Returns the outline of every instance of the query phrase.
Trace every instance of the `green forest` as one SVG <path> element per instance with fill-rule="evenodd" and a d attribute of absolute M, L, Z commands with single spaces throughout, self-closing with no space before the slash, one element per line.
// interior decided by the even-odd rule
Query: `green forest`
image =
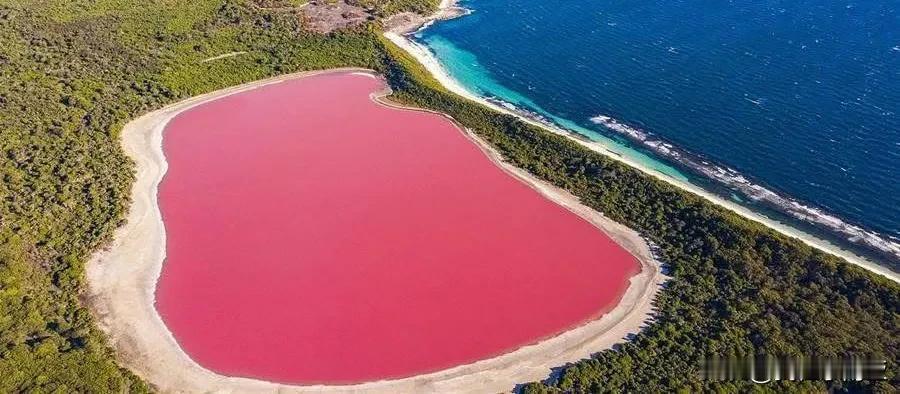
<path fill-rule="evenodd" d="M 395 92 L 391 100 L 447 113 L 491 143 L 512 163 L 579 196 L 588 205 L 633 228 L 658 245 L 672 277 L 655 302 L 658 312 L 655 321 L 628 343 L 561 369 L 545 382 L 521 382 L 524 392 L 638 392 L 715 390 L 721 392 L 845 391 L 896 392 L 900 387 L 896 362 L 900 343 L 900 286 L 776 233 L 553 134 L 448 93 L 411 58 L 380 36 L 379 21 L 325 35 L 306 32 L 296 14 L 282 10 L 298 2 L 289 0 L 0 0 L 0 200 L 0 392 L 146 392 L 154 388 L 118 364 L 86 306 L 84 267 L 91 254 L 108 244 L 127 212 L 134 167 L 119 147 L 119 132 L 128 119 L 193 95 L 280 74 L 342 66 L 368 67 L 384 74 Z M 867 353 L 888 359 L 888 380 L 873 382 L 782 382 L 764 385 L 701 382 L 698 373 L 699 360 L 709 354 L 745 354 L 759 351 L 782 355 Z M 437 0 L 365 1 L 385 13 L 432 10 Z M 203 60 L 233 51 L 245 53 L 212 61 Z"/>

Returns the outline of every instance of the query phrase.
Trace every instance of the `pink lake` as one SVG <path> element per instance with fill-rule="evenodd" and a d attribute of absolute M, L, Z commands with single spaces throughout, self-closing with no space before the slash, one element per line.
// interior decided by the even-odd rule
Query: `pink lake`
<path fill-rule="evenodd" d="M 169 166 L 158 195 L 166 231 L 167 255 L 157 290 L 157 310 L 183 349 L 199 364 L 217 373 L 290 383 L 348 383 L 412 376 L 490 358 L 574 328 L 614 307 L 638 268 L 637 261 L 602 232 L 498 168 L 446 118 L 431 113 L 394 109 L 373 102 L 369 95 L 384 88 L 383 81 L 359 73 L 341 72 L 305 77 L 222 98 L 188 110 L 172 120 L 165 130 L 163 147 Z"/>

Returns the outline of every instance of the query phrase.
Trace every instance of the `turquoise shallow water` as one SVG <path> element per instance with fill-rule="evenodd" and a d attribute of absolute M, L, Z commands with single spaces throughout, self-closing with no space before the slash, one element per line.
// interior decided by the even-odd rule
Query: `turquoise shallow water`
<path fill-rule="evenodd" d="M 471 91 L 532 111 L 566 128 L 607 144 L 670 176 L 684 178 L 770 215 L 891 260 L 900 260 L 896 251 L 900 230 L 900 2 L 762 1 L 758 2 L 646 1 L 618 2 L 609 1 L 471 0 L 461 3 L 474 11 L 472 15 L 436 24 L 415 36 L 430 48 L 449 72 Z"/>
<path fill-rule="evenodd" d="M 627 144 L 608 137 L 578 123 L 556 115 L 552 112 L 545 109 L 524 95 L 505 87 L 492 78 L 474 55 L 456 46 L 450 41 L 438 35 L 431 35 L 427 41 L 427 45 L 438 58 L 442 60 L 442 64 L 452 76 L 470 91 L 482 96 L 495 98 L 514 105 L 518 108 L 527 109 L 566 129 L 605 143 L 616 151 L 631 156 L 646 166 L 674 178 L 682 180 L 689 180 L 686 176 L 673 167 L 631 147 Z"/>

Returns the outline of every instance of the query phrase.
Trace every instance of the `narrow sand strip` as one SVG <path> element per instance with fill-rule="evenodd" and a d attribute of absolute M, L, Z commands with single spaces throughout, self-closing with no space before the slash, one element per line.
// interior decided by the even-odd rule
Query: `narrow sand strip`
<path fill-rule="evenodd" d="M 662 174 L 626 156 L 613 153 L 610 147 L 578 137 L 572 132 L 533 120 L 511 110 L 491 102 L 469 91 L 451 76 L 443 67 L 431 51 L 426 47 L 409 39 L 403 31 L 391 31 L 384 34 L 388 39 L 411 55 L 446 89 L 462 97 L 488 107 L 496 111 L 517 117 L 526 122 L 567 138 L 593 151 L 626 164 L 656 178 L 697 195 L 719 206 L 732 211 L 748 219 L 762 224 L 790 237 L 795 238 L 817 249 L 842 258 L 851 263 L 888 278 L 896 282 L 900 282 L 900 275 L 890 269 L 868 259 L 841 248 L 827 241 L 764 216 L 745 207 L 711 193 L 697 186 Z"/>
<path fill-rule="evenodd" d="M 158 185 L 168 168 L 162 149 L 163 132 L 168 121 L 181 112 L 209 101 L 274 83 L 326 72 L 373 73 L 362 69 L 339 69 L 288 75 L 230 88 L 195 97 L 147 114 L 127 124 L 121 133 L 124 152 L 135 161 L 137 178 L 132 190 L 132 202 L 126 224 L 118 230 L 110 247 L 97 253 L 87 266 L 89 304 L 123 364 L 164 392 L 360 392 L 373 393 L 428 392 L 488 393 L 510 391 L 517 384 L 546 378 L 553 368 L 588 357 L 593 353 L 623 342 L 629 334 L 638 332 L 651 316 L 653 299 L 665 279 L 646 242 L 635 232 L 608 219 L 580 203 L 576 197 L 534 178 L 526 172 L 504 163 L 496 152 L 470 132 L 462 131 L 473 141 L 479 145 L 491 160 L 545 196 L 594 224 L 636 257 L 641 264 L 641 272 L 630 279 L 630 284 L 618 305 L 602 317 L 559 335 L 496 357 L 441 371 L 408 378 L 340 386 L 292 386 L 245 378 L 223 376 L 207 370 L 190 359 L 164 325 L 154 306 L 154 291 L 165 257 L 165 230 L 157 203 Z M 372 97 L 385 105 L 398 107 L 381 99 L 388 92 Z"/>

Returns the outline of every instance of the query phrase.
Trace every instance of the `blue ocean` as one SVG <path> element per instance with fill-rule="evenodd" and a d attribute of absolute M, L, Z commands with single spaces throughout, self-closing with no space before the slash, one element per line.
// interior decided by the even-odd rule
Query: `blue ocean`
<path fill-rule="evenodd" d="M 450 74 L 472 92 L 508 103 L 589 138 L 602 141 L 664 173 L 690 181 L 776 219 L 829 238 L 850 249 L 893 264 L 900 260 L 900 1 L 826 1 L 804 0 L 715 1 L 505 0 L 467 0 L 460 3 L 474 12 L 461 18 L 440 22 L 416 33 L 413 38 L 430 49 Z"/>

